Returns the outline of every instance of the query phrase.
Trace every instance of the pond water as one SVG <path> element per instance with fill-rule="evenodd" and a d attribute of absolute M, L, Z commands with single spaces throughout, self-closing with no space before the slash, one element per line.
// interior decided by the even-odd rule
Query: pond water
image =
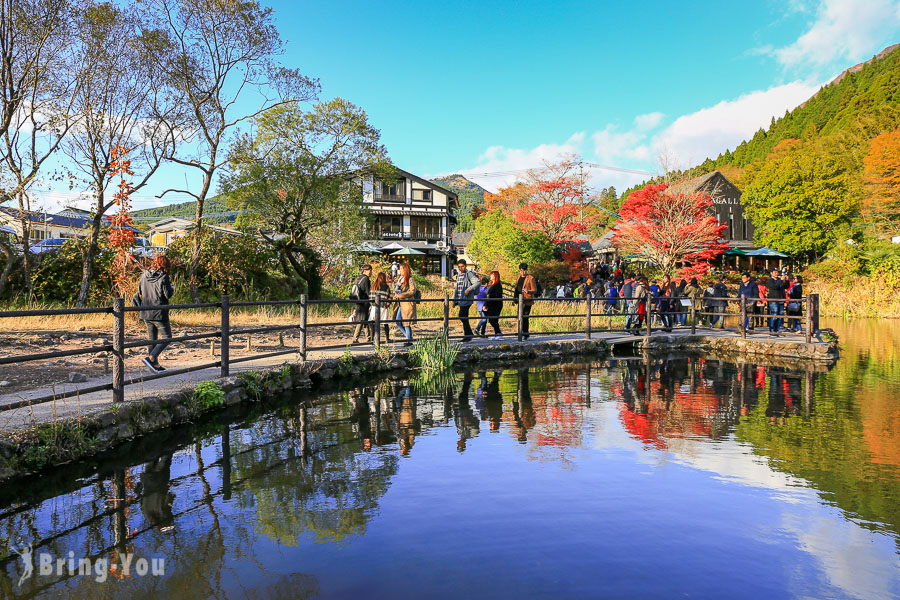
<path fill-rule="evenodd" d="M 841 358 L 832 370 L 798 370 L 775 364 L 736 364 L 690 357 L 648 360 L 622 357 L 600 362 L 461 373 L 448 385 L 425 389 L 399 380 L 328 395 L 306 410 L 291 402 L 267 413 L 239 415 L 149 438 L 104 457 L 98 471 L 81 464 L 0 489 L 0 596 L 92 598 L 522 598 L 900 598 L 900 326 L 873 322 L 831 323 L 842 338 Z M 34 573 L 23 579 L 24 563 L 11 549 L 30 545 Z"/>

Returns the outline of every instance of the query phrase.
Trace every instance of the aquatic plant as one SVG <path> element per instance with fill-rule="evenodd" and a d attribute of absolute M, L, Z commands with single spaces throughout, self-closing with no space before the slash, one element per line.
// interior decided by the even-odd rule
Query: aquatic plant
<path fill-rule="evenodd" d="M 410 353 L 413 364 L 420 369 L 427 375 L 444 371 L 450 369 L 454 363 L 461 347 L 459 343 L 451 342 L 446 331 L 442 330 L 439 334 L 418 339 Z"/>

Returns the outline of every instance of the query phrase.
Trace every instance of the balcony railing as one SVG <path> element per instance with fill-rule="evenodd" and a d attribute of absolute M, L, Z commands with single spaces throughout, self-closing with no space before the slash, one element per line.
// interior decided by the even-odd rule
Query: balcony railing
<path fill-rule="evenodd" d="M 406 202 L 406 197 L 399 195 L 374 195 L 374 202 L 394 203 L 405 204 Z"/>

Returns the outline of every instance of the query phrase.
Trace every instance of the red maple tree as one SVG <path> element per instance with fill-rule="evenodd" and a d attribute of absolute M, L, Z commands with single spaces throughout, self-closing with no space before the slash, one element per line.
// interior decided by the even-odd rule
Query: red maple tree
<path fill-rule="evenodd" d="M 728 224 L 719 224 L 712 212 L 713 203 L 708 195 L 701 193 L 688 194 L 667 192 L 668 184 L 648 185 L 630 194 L 620 210 L 620 217 L 615 227 L 613 242 L 622 252 L 640 256 L 657 266 L 666 274 L 673 274 L 678 263 L 692 263 L 699 267 L 722 254 L 729 247 L 723 237 Z"/>
<path fill-rule="evenodd" d="M 108 238 L 108 245 L 116 254 L 111 267 L 114 275 L 114 284 L 120 295 L 126 295 L 130 284 L 129 267 L 133 269 L 135 260 L 131 252 L 135 239 L 134 222 L 130 214 L 130 196 L 133 190 L 132 184 L 126 179 L 126 175 L 133 175 L 131 168 L 131 162 L 127 157 L 129 151 L 122 146 L 117 146 L 111 149 L 112 161 L 110 165 L 111 177 L 119 176 L 118 189 L 114 197 L 118 210 L 111 218 L 111 226 Z"/>

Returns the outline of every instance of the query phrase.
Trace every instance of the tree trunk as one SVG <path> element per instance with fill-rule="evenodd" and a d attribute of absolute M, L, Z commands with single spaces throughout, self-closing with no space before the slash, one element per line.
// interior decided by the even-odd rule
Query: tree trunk
<path fill-rule="evenodd" d="M 306 283 L 308 296 L 313 299 L 319 298 L 321 294 L 322 282 L 320 273 L 321 261 L 315 251 L 309 248 L 298 248 L 293 251 L 285 249 L 284 255 L 290 263 L 297 275 Z M 294 251 L 300 254 L 303 259 L 302 264 L 294 255 Z"/>
<path fill-rule="evenodd" d="M 0 274 L 0 296 L 2 296 L 4 292 L 14 265 L 14 260 L 15 256 L 12 247 L 1 238 L 0 239 L 0 250 L 6 255 L 6 262 L 3 270 Z"/>
<path fill-rule="evenodd" d="M 92 222 L 89 236 L 87 252 L 84 257 L 82 280 L 76 301 L 76 306 L 80 308 L 86 306 L 93 274 L 93 260 L 97 255 L 99 247 L 99 236 L 103 217 L 102 204 L 103 200 L 102 195 L 98 199 L 98 209 Z"/>
<path fill-rule="evenodd" d="M 31 269 L 32 265 L 32 259 L 30 249 L 30 242 L 31 222 L 27 217 L 30 206 L 30 201 L 27 201 L 25 193 L 20 191 L 18 197 L 22 230 L 23 262 L 23 273 L 26 286 L 26 303 L 30 303 L 33 296 L 33 285 Z"/>
<path fill-rule="evenodd" d="M 195 226 L 191 249 L 191 257 L 189 277 L 189 287 L 191 299 L 193 303 L 200 303 L 198 273 L 201 256 L 202 236 L 202 219 L 205 200 L 211 185 L 212 170 L 204 173 L 203 187 L 197 198 L 195 217 Z M 216 155 L 215 148 L 212 150 L 210 164 L 214 166 Z"/>

